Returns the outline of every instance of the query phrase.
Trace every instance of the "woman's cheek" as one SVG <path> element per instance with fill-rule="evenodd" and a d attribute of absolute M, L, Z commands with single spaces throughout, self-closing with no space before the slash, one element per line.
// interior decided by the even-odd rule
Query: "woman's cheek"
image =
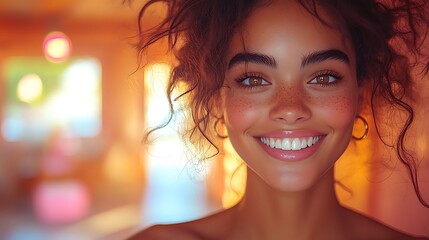
<path fill-rule="evenodd" d="M 261 115 L 262 111 L 258 106 L 258 102 L 245 96 L 239 96 L 234 95 L 226 97 L 224 105 L 225 109 L 225 120 L 227 125 L 231 126 L 236 129 L 239 128 L 245 128 L 256 118 Z"/>
<path fill-rule="evenodd" d="M 318 109 L 320 114 L 325 116 L 327 123 L 334 127 L 343 127 L 352 126 L 357 112 L 357 106 L 358 104 L 357 97 L 354 96 L 354 94 L 347 96 L 334 96 L 325 98 L 323 101 L 318 101 L 319 105 Z"/>

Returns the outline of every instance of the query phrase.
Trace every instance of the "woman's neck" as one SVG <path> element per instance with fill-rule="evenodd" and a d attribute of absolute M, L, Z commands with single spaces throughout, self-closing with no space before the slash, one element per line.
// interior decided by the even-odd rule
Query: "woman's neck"
<path fill-rule="evenodd" d="M 236 207 L 237 215 L 237 223 L 241 229 L 248 229 L 249 235 L 258 236 L 258 239 L 273 239 L 282 236 L 287 236 L 291 239 L 310 239 L 316 235 L 322 234 L 326 236 L 333 232 L 341 232 L 339 228 L 340 224 L 343 220 L 344 210 L 338 203 L 335 193 L 334 184 L 333 169 L 326 173 L 312 188 L 298 192 L 284 192 L 274 189 L 268 185 L 258 176 L 249 169 L 248 172 L 246 193 L 242 200 Z"/>

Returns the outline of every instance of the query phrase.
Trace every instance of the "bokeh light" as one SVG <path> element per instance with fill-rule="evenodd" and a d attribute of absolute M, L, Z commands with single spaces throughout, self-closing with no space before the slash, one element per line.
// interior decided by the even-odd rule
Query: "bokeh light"
<path fill-rule="evenodd" d="M 80 137 L 91 138 L 96 136 L 101 130 L 101 110 L 102 106 L 101 93 L 101 64 L 96 58 L 71 58 L 62 63 L 52 63 L 43 58 L 25 57 L 14 57 L 5 62 L 5 80 L 8 91 L 5 100 L 6 105 L 3 111 L 2 128 L 2 135 L 6 141 L 29 141 L 42 142 L 47 140 L 57 131 L 67 138 Z"/>
<path fill-rule="evenodd" d="M 66 181 L 48 182 L 42 182 L 35 190 L 33 197 L 33 201 L 36 217 L 41 221 L 45 223 L 60 223 L 76 221 L 86 216 L 89 210 L 90 204 L 90 196 L 87 187 L 78 181 L 74 180 L 64 180 Z"/>
<path fill-rule="evenodd" d="M 67 59 L 71 52 L 72 45 L 70 40 L 64 33 L 60 32 L 51 32 L 46 36 L 43 44 L 43 48 L 45 56 L 49 61 L 55 62 L 59 62 L 63 61 Z"/>
<path fill-rule="evenodd" d="M 19 81 L 17 89 L 17 95 L 20 100 L 24 102 L 29 103 L 33 102 L 38 99 L 41 95 L 43 91 L 43 86 L 41 78 L 36 74 L 31 73 L 22 77 Z"/>

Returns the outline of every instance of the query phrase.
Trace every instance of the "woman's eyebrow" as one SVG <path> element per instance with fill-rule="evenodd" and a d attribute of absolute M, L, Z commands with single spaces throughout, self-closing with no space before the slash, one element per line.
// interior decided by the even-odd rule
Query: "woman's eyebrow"
<path fill-rule="evenodd" d="M 233 66 L 238 64 L 241 63 L 247 63 L 251 62 L 254 63 L 263 64 L 274 68 L 278 65 L 277 64 L 274 58 L 270 56 L 258 53 L 250 53 L 248 52 L 244 53 L 240 52 L 242 53 L 238 53 L 232 57 L 228 64 L 228 69 L 232 68 Z"/>
<path fill-rule="evenodd" d="M 332 59 L 341 61 L 347 64 L 350 64 L 350 59 L 346 53 L 340 50 L 336 49 L 327 49 L 329 50 L 316 51 L 304 56 L 301 62 L 301 68 L 313 64 L 327 60 Z M 254 63 L 263 64 L 275 68 L 278 66 L 274 57 L 259 53 L 249 52 L 240 52 L 232 57 L 228 64 L 228 69 L 229 69 L 238 64 L 243 63 Z"/>
<path fill-rule="evenodd" d="M 325 61 L 331 59 L 338 60 L 345 63 L 349 65 L 350 64 L 350 60 L 347 54 L 344 52 L 340 50 L 336 49 L 327 49 L 329 50 L 325 50 L 313 52 L 303 57 L 301 64 L 301 68 L 303 68 L 311 64 L 313 64 Z"/>

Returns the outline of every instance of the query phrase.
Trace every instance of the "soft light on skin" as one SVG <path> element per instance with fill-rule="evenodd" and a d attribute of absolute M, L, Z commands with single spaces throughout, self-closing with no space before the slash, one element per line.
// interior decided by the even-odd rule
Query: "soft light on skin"
<path fill-rule="evenodd" d="M 50 61 L 55 62 L 59 62 L 63 61 L 68 58 L 71 52 L 71 42 L 70 40 L 64 33 L 60 32 L 52 32 L 47 35 L 44 41 L 43 46 L 44 53 L 46 58 Z"/>
<path fill-rule="evenodd" d="M 42 94 L 43 92 L 43 86 L 41 78 L 36 74 L 31 73 L 24 76 L 20 79 L 18 84 L 17 91 L 17 95 L 18 97 L 22 102 L 31 103 L 38 99 Z"/>
<path fill-rule="evenodd" d="M 336 28 L 330 28 L 318 21 L 297 3 L 286 1 L 276 1 L 272 4 L 255 10 L 242 26 L 243 34 L 237 33 L 232 38 L 227 55 L 228 68 L 225 74 L 225 83 L 228 87 L 223 89 L 224 116 L 229 138 L 234 148 L 254 174 L 261 178 L 271 187 L 284 192 L 295 192 L 307 190 L 320 183 L 320 179 L 329 179 L 332 175 L 332 167 L 348 145 L 358 105 L 358 89 L 355 70 L 354 54 L 350 41 L 345 41 L 343 33 Z M 263 145 L 259 139 L 265 137 L 284 139 L 288 137 L 298 138 L 306 136 L 324 136 L 322 140 L 305 151 L 284 151 Z M 316 76 L 325 75 L 334 80 L 327 85 L 315 84 Z"/>

